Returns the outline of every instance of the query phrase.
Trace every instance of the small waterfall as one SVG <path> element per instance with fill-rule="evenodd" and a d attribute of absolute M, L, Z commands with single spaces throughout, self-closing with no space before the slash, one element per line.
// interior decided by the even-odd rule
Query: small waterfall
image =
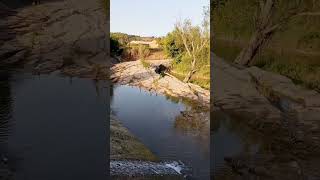
<path fill-rule="evenodd" d="M 114 160 L 110 162 L 110 172 L 111 176 L 128 176 L 132 177 L 141 176 L 175 176 L 186 177 L 188 172 L 190 168 L 186 167 L 182 162 L 171 161 L 173 162 L 158 162 L 136 161 L 118 160 Z"/>

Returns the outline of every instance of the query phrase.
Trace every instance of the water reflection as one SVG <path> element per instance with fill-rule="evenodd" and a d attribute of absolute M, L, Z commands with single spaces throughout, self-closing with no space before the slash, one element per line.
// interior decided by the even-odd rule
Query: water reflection
<path fill-rule="evenodd" d="M 107 159 L 108 149 L 105 147 L 108 139 L 106 120 L 108 102 L 105 82 L 100 82 L 96 87 L 91 80 L 74 78 L 70 85 L 70 79 L 53 75 L 48 75 L 34 76 L 30 74 L 23 74 L 15 73 L 12 75 L 1 72 L 0 91 L 0 136 L 0 151 L 1 155 L 0 164 L 0 179 L 9 177 L 16 180 L 51 179 L 80 179 L 106 179 Z M 97 89 L 100 93 L 97 97 Z"/>
<path fill-rule="evenodd" d="M 227 179 L 233 177 L 233 173 L 231 169 L 227 165 L 225 159 L 227 158 L 247 155 L 248 156 L 260 153 L 266 149 L 266 145 L 268 144 L 266 139 L 262 139 L 261 135 L 258 134 L 241 122 L 241 120 L 235 120 L 231 118 L 226 114 L 220 111 L 212 112 L 211 127 L 211 140 L 212 156 L 211 158 L 212 162 L 211 167 L 212 175 L 218 179 L 223 177 Z"/>
<path fill-rule="evenodd" d="M 10 126 L 11 115 L 12 111 L 12 104 L 11 91 L 9 79 L 10 79 L 10 73 L 0 72 L 0 119 L 0 152 L 4 152 L 3 149 L 3 144 L 5 144 L 7 143 Z"/>
<path fill-rule="evenodd" d="M 197 133 L 196 129 L 191 126 L 187 128 L 183 125 L 185 121 L 176 120 L 181 114 L 181 112 L 193 108 L 181 100 L 172 97 L 159 95 L 136 87 L 122 86 L 115 86 L 113 90 L 113 95 L 111 103 L 111 108 L 122 123 L 126 127 L 159 158 L 164 161 L 182 161 L 187 166 L 192 168 L 192 175 L 197 179 L 209 179 L 210 160 L 209 157 L 209 145 L 210 141 L 209 138 L 203 138 Z M 209 125 L 207 131 L 209 135 Z"/>
<path fill-rule="evenodd" d="M 10 82 L 10 73 L 2 71 L 0 71 L 0 172 L 1 170 L 0 177 L 3 178 L 8 178 L 8 180 L 12 173 L 12 168 L 10 168 L 9 164 L 8 153 L 9 155 L 8 144 L 8 140 L 11 128 L 12 120 L 12 102 Z"/>

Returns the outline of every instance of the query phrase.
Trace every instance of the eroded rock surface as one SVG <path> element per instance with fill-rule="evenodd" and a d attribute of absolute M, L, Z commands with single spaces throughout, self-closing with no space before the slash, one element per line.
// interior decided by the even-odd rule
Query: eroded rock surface
<path fill-rule="evenodd" d="M 111 79 L 115 82 L 119 84 L 125 84 L 129 85 L 142 87 L 148 90 L 157 92 L 163 94 L 167 94 L 176 97 L 187 98 L 197 102 L 203 105 L 208 107 L 210 102 L 210 91 L 204 89 L 199 86 L 189 83 L 184 83 L 178 79 L 174 77 L 170 76 L 166 76 L 162 77 L 154 71 L 154 68 L 144 68 L 141 61 L 129 61 L 131 62 L 126 62 L 115 64 L 111 69 L 112 74 Z M 154 62 L 159 64 L 159 63 L 163 64 L 166 62 L 160 61 L 150 61 L 150 63 Z"/>
<path fill-rule="evenodd" d="M 19 64 L 35 72 L 42 73 L 49 73 L 58 70 L 68 75 L 87 76 L 93 77 L 96 73 L 93 69 L 93 65 L 107 66 L 107 46 L 108 26 L 106 15 L 102 6 L 102 1 L 70 0 L 58 1 L 45 2 L 35 6 L 27 6 L 14 10 L 7 7 L 2 3 L 0 7 L 0 14 L 4 15 L 0 20 L 1 31 L 0 36 L 0 65 L 14 65 Z"/>
<path fill-rule="evenodd" d="M 305 131 L 305 134 L 309 134 L 308 131 L 315 131 L 319 132 L 320 118 L 320 94 L 315 91 L 305 89 L 292 83 L 292 81 L 286 77 L 269 72 L 264 71 L 255 67 L 244 69 L 239 68 L 225 62 L 221 59 L 213 54 L 212 53 L 214 70 L 213 83 L 214 100 L 213 101 L 214 105 L 240 116 L 244 117 L 248 122 L 260 124 L 262 128 L 267 127 L 272 127 L 277 128 L 279 127 L 291 129 L 295 126 L 300 128 L 301 131 Z M 312 139 L 316 140 L 319 134 L 313 134 L 316 135 Z"/>
<path fill-rule="evenodd" d="M 227 179 L 286 179 L 290 180 L 307 179 L 319 179 L 320 156 L 320 131 L 319 127 L 320 121 L 320 104 L 319 93 L 296 85 L 289 79 L 283 76 L 269 72 L 264 71 L 256 67 L 245 68 L 235 66 L 212 54 L 211 56 L 213 63 L 213 104 L 234 117 L 237 121 L 241 121 L 266 138 L 268 150 L 259 152 L 258 154 L 241 154 L 231 157 L 226 157 L 225 160 L 232 173 L 218 178 Z"/>

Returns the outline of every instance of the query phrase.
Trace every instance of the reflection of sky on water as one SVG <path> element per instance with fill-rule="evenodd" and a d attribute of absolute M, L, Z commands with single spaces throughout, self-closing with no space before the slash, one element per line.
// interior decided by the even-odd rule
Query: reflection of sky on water
<path fill-rule="evenodd" d="M 159 157 L 163 160 L 180 160 L 193 168 L 193 175 L 199 179 L 209 179 L 209 153 L 209 138 L 205 141 L 198 137 L 194 136 L 187 132 L 179 130 L 174 127 L 175 119 L 180 113 L 180 111 L 186 110 L 186 105 L 180 102 L 178 103 L 173 102 L 164 96 L 155 94 L 136 87 L 122 86 L 116 86 L 113 90 L 113 95 L 111 104 L 111 108 L 116 114 L 120 121 L 139 139 Z"/>
<path fill-rule="evenodd" d="M 230 119 L 230 117 L 225 114 L 221 112 L 215 112 L 211 122 L 211 129 L 212 127 L 211 136 L 211 144 L 212 142 L 211 151 L 212 154 L 211 159 L 211 163 L 212 174 L 216 175 L 228 173 L 229 172 L 225 172 L 225 164 L 224 157 L 230 157 L 245 153 L 246 154 L 252 154 L 258 151 L 260 146 L 254 138 L 254 134 L 250 134 L 250 130 L 249 132 L 246 126 L 240 126 L 241 122 L 237 122 L 236 120 Z"/>

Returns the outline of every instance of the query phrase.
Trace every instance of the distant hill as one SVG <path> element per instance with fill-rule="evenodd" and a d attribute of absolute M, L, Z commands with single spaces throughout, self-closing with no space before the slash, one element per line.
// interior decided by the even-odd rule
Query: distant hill
<path fill-rule="evenodd" d="M 152 41 L 156 38 L 154 37 L 144 37 L 136 35 L 132 35 L 124 33 L 118 32 L 111 32 L 111 37 L 116 39 L 120 41 L 122 43 L 126 43 L 126 44 L 132 41 Z"/>

